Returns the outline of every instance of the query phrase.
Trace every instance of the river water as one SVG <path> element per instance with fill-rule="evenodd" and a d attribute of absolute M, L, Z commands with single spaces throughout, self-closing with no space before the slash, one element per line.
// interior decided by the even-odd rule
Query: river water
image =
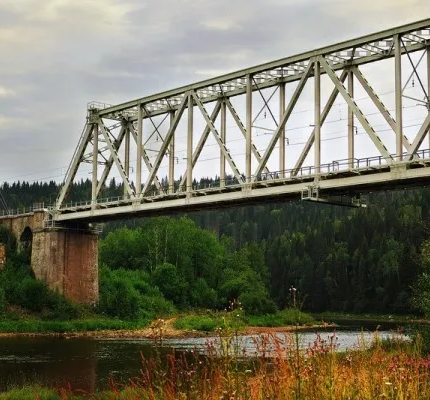
<path fill-rule="evenodd" d="M 38 384 L 52 387 L 65 386 L 90 392 L 108 387 L 109 379 L 113 378 L 118 383 L 124 383 L 130 378 L 138 376 L 141 368 L 141 357 L 164 356 L 176 349 L 177 352 L 195 349 L 203 354 L 207 348 L 208 341 L 214 343 L 216 349 L 219 344 L 219 339 L 215 337 L 174 339 L 164 339 L 161 347 L 149 339 L 97 339 L 91 338 L 65 339 L 45 337 L 22 337 L 18 338 L 0 338 L 0 391 L 25 385 Z M 364 340 L 368 343 L 372 342 L 373 333 L 358 331 L 340 331 L 335 333 L 336 349 L 340 351 L 354 347 Z M 299 333 L 299 345 L 304 348 L 312 345 L 318 337 L 328 343 L 333 339 L 334 332 L 307 332 Z M 240 336 L 236 344 L 249 355 L 255 355 L 258 339 L 254 336 Z M 394 335 L 388 332 L 378 332 L 379 339 Z M 277 334 L 284 339 L 285 335 Z"/>

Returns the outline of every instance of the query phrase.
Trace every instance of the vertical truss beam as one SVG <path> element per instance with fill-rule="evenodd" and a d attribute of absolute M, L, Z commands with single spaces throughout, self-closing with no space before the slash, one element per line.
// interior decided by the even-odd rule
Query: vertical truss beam
<path fill-rule="evenodd" d="M 355 129 L 354 122 L 354 115 L 353 111 L 349 105 L 348 107 L 348 166 L 351 171 L 354 167 L 354 133 Z M 348 90 L 352 98 L 354 98 L 354 77 L 353 72 L 350 68 L 348 71 Z"/>
<path fill-rule="evenodd" d="M 314 143 L 315 139 L 315 126 L 312 132 L 306 143 L 304 148 L 295 165 L 293 172 L 293 176 L 297 175 L 305 160 L 308 155 L 311 148 Z M 335 87 L 332 92 L 325 106 L 321 115 L 321 124 L 323 124 L 328 116 L 337 97 L 339 93 L 338 89 Z M 339 79 L 343 84 L 348 74 L 346 70 L 344 70 L 341 75 Z"/>
<path fill-rule="evenodd" d="M 139 199 L 142 189 L 142 147 L 143 125 L 143 112 L 142 105 L 138 104 L 138 128 L 136 146 L 137 144 L 136 175 L 136 195 Z"/>
<path fill-rule="evenodd" d="M 401 57 L 402 53 L 401 44 L 401 39 L 400 35 L 394 35 L 395 59 L 395 100 L 396 108 L 396 161 L 402 161 L 403 157 L 403 122 L 402 85 L 402 62 Z"/>
<path fill-rule="evenodd" d="M 313 60 L 310 60 L 308 65 L 302 76 L 294 93 L 280 121 L 278 126 L 273 135 L 271 140 L 268 145 L 266 151 L 261 160 L 256 170 L 254 179 L 256 180 L 261 173 L 271 155 L 276 143 L 278 140 L 281 130 L 285 125 L 291 114 L 304 88 L 313 68 Z"/>
<path fill-rule="evenodd" d="M 97 195 L 98 173 L 98 139 L 99 133 L 98 128 L 98 124 L 96 121 L 93 125 L 92 134 L 93 151 L 92 164 L 92 190 L 91 203 L 94 208 L 97 201 Z"/>
<path fill-rule="evenodd" d="M 221 140 L 225 145 L 226 141 L 226 103 L 224 99 L 221 103 Z M 224 189 L 226 182 L 225 183 L 226 176 L 226 162 L 225 164 L 226 159 L 223 151 L 220 148 L 220 187 Z"/>
<path fill-rule="evenodd" d="M 175 190 L 174 187 L 174 182 L 175 160 L 175 136 L 173 133 L 171 140 L 170 139 L 169 152 L 169 178 L 168 176 L 169 184 L 168 194 L 173 194 Z M 173 126 L 172 125 L 174 119 L 175 113 L 176 112 L 172 111 L 170 113 L 169 126 Z"/>
<path fill-rule="evenodd" d="M 134 192 L 132 188 L 128 178 L 125 170 L 119 158 L 117 150 L 115 145 L 112 141 L 109 136 L 108 131 L 101 119 L 99 119 L 98 124 L 109 150 L 119 172 L 123 181 L 124 185 L 128 195 L 132 198 L 134 197 Z"/>
<path fill-rule="evenodd" d="M 111 170 L 114 160 L 112 153 L 106 163 L 106 164 L 100 179 L 97 186 L 96 197 L 98 198 L 101 191 L 106 182 L 108 176 Z M 121 146 L 122 142 L 128 131 L 127 126 L 123 123 L 117 139 L 114 144 L 115 151 L 117 152 Z M 127 148 L 125 152 L 125 171 L 128 180 L 127 167 L 128 158 L 127 155 Z M 124 183 L 124 189 L 126 195 L 129 192 L 126 190 L 126 186 Z M 125 146 L 127 147 L 127 142 Z"/>
<path fill-rule="evenodd" d="M 188 119 L 187 142 L 187 179 L 186 192 L 189 193 L 192 191 L 192 176 L 193 166 L 192 162 L 193 150 L 193 109 L 194 111 L 193 97 L 191 91 L 188 94 Z"/>
<path fill-rule="evenodd" d="M 242 177 L 235 163 L 226 147 L 225 142 L 221 138 L 214 125 L 197 94 L 193 90 L 192 95 L 206 122 L 210 130 L 213 134 L 217 142 L 220 149 L 228 163 L 232 171 L 239 183 L 243 183 Z"/>
<path fill-rule="evenodd" d="M 428 102 L 427 106 L 429 114 L 430 112 L 430 46 L 428 46 L 426 51 L 427 55 L 427 78 L 428 92 L 427 90 L 428 96 Z M 428 129 L 428 147 L 430 150 L 430 129 Z"/>
<path fill-rule="evenodd" d="M 339 92 L 352 110 L 362 126 L 373 142 L 380 153 L 386 160 L 390 164 L 393 160 L 387 149 L 379 137 L 369 123 L 360 109 L 354 101 L 349 93 L 334 71 L 325 59 L 325 58 L 320 56 L 319 58 L 320 64 L 337 88 Z"/>
<path fill-rule="evenodd" d="M 244 138 L 246 138 L 246 130 L 238 114 L 232 104 L 228 98 L 226 98 L 225 101 L 229 110 L 235 121 Z M 258 163 L 259 163 L 261 159 L 261 155 L 254 143 L 251 143 L 251 148 L 254 155 Z M 270 173 L 269 169 L 265 166 L 264 171 L 266 173 Z"/>
<path fill-rule="evenodd" d="M 149 172 L 151 170 L 153 166 L 150 160 L 150 158 L 146 150 L 144 145 L 141 140 L 141 146 L 140 153 L 143 160 Z M 131 122 L 129 122 L 128 125 L 128 129 L 131 133 L 136 144 L 137 147 L 139 142 L 138 136 Z M 162 185 L 161 185 L 157 176 L 155 176 L 154 179 L 154 183 L 157 189 L 161 192 L 163 192 L 163 190 Z"/>
<path fill-rule="evenodd" d="M 143 196 L 147 192 L 155 177 L 165 154 L 169 145 L 171 139 L 181 118 L 187 103 L 187 96 L 183 96 L 181 103 L 176 113 L 168 132 L 167 133 L 164 141 L 162 144 L 152 168 L 150 171 L 143 190 Z"/>
<path fill-rule="evenodd" d="M 315 172 L 318 176 L 321 172 L 321 85 L 320 64 L 318 58 L 314 63 L 314 103 L 315 113 L 314 115 L 315 133 L 314 160 Z"/>
<path fill-rule="evenodd" d="M 192 167 L 194 168 L 200 155 L 202 151 L 210 132 L 210 128 L 207 124 L 194 151 L 192 160 Z M 222 101 L 218 100 L 212 113 L 210 117 L 212 121 L 215 121 L 218 115 L 221 108 L 221 102 Z M 187 172 L 186 170 L 179 184 L 179 188 L 183 188 L 186 183 L 187 179 Z"/>
<path fill-rule="evenodd" d="M 60 192 L 56 202 L 56 209 L 59 209 L 62 205 L 70 189 L 78 169 L 83 156 L 90 140 L 93 127 L 92 124 L 86 123 L 85 127 L 76 151 L 68 170 L 65 178 L 64 184 Z"/>
<path fill-rule="evenodd" d="M 245 167 L 245 172 L 246 182 L 249 183 L 251 182 L 252 166 L 251 154 L 252 142 L 252 93 L 253 95 L 252 88 L 252 75 L 247 75 L 246 100 L 246 134 Z"/>
<path fill-rule="evenodd" d="M 286 163 L 285 156 L 285 132 L 286 130 L 285 125 L 281 128 L 279 140 L 279 162 L 280 178 L 285 178 L 285 167 Z M 282 116 L 285 111 L 285 92 L 286 84 L 282 82 L 279 86 L 279 122 L 282 118 Z"/>
<path fill-rule="evenodd" d="M 126 174 L 128 181 L 130 178 L 130 132 L 129 127 L 125 125 L 127 121 L 122 121 L 123 123 L 124 132 L 125 136 L 125 147 L 124 151 L 125 155 L 125 168 Z M 127 195 L 127 190 L 124 184 L 124 195 Z"/>

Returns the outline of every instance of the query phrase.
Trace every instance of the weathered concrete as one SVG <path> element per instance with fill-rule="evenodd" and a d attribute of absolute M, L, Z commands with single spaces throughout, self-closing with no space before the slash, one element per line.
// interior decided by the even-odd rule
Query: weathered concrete
<path fill-rule="evenodd" d="M 33 236 L 31 263 L 32 267 L 37 278 L 45 281 L 53 289 L 63 294 L 68 298 L 79 303 L 90 304 L 97 302 L 98 298 L 98 235 L 89 232 L 68 230 L 48 230 L 34 231 Z"/>
<path fill-rule="evenodd" d="M 32 233 L 31 264 L 37 279 L 44 280 L 50 288 L 57 291 L 73 301 L 84 304 L 95 304 L 98 300 L 98 235 L 84 229 L 77 230 L 66 226 L 62 227 L 45 228 L 44 223 L 47 213 L 43 211 L 37 211 L 24 215 L 0 217 L 0 223 L 10 229 L 19 242 L 23 236 L 23 231 L 30 229 Z"/>
<path fill-rule="evenodd" d="M 6 247 L 5 245 L 0 243 L 0 270 L 5 264 L 7 259 L 6 258 Z"/>

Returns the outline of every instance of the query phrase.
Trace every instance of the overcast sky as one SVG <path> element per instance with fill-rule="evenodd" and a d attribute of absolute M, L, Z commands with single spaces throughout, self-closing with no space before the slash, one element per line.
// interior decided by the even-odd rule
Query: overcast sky
<path fill-rule="evenodd" d="M 29 180 L 52 178 L 60 181 L 71 158 L 84 124 L 87 103 L 94 100 L 114 104 L 239 69 L 410 22 L 430 17 L 430 1 L 426 0 L 216 0 L 0 0 L 0 181 Z"/>

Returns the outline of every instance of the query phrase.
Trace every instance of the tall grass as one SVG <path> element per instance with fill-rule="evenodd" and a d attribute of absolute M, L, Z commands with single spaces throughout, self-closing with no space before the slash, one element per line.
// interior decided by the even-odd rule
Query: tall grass
<path fill-rule="evenodd" d="M 142 358 L 141 375 L 123 385 L 111 381 L 109 390 L 85 396 L 98 400 L 107 399 L 131 399 L 172 400 L 181 399 L 216 400 L 318 399 L 430 399 L 430 358 L 421 356 L 419 345 L 411 344 L 405 352 L 404 343 L 396 339 L 391 342 L 389 352 L 385 348 L 386 344 L 376 339 L 370 349 L 362 345 L 356 349 L 341 353 L 337 352 L 337 335 L 333 334 L 326 340 L 317 335 L 313 344 L 304 350 L 298 344 L 298 335 L 286 334 L 282 336 L 269 334 L 255 338 L 256 355 L 247 355 L 238 351 L 235 346 L 236 336 L 222 337 L 221 345 L 216 346 L 211 341 L 207 347 L 207 354 L 203 356 L 195 352 L 177 354 L 173 353 L 166 358 L 158 357 L 148 359 Z M 77 394 L 68 389 L 58 389 L 51 392 L 53 397 L 32 397 L 37 398 L 67 399 L 78 398 Z M 9 397 L 0 394 L 0 399 L 23 398 L 29 397 Z M 25 388 L 27 394 L 31 390 L 37 394 L 39 389 Z"/>
<path fill-rule="evenodd" d="M 12 320 L 0 321 L 0 333 L 53 333 L 76 332 L 107 330 L 136 329 L 149 325 L 149 320 L 135 321 L 126 321 L 111 319 L 95 319 L 87 319 L 64 321 L 51 321 L 27 319 Z"/>

